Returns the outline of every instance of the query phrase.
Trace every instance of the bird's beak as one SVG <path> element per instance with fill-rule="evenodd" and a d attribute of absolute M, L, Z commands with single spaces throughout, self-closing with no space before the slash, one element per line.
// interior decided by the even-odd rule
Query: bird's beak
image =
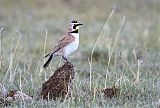
<path fill-rule="evenodd" d="M 79 26 L 84 24 L 76 24 L 76 26 Z"/>

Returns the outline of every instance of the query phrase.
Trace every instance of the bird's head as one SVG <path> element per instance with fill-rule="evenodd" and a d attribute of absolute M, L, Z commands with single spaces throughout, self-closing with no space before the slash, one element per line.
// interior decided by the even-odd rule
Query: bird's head
<path fill-rule="evenodd" d="M 77 22 L 79 21 L 74 20 L 70 23 L 69 27 L 70 33 L 78 33 L 79 27 L 80 25 L 84 25 Z"/>

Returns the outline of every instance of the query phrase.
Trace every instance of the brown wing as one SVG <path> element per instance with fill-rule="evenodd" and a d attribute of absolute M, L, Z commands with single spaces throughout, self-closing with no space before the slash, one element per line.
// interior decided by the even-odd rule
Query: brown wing
<path fill-rule="evenodd" d="M 54 47 L 52 51 L 46 55 L 44 56 L 46 57 L 51 56 L 49 55 L 53 54 L 58 51 L 63 49 L 66 45 L 70 44 L 71 42 L 75 40 L 75 37 L 69 34 L 66 34 Z"/>
<path fill-rule="evenodd" d="M 66 46 L 68 45 L 75 40 L 74 36 L 68 34 L 64 36 L 56 45 L 53 49 L 52 52 L 51 52 L 44 57 L 46 57 L 50 56 L 46 63 L 43 65 L 43 68 L 46 68 L 48 66 L 52 59 L 54 53 L 55 53 L 60 50 L 61 50 Z"/>
<path fill-rule="evenodd" d="M 56 52 L 59 50 L 63 49 L 64 47 L 68 45 L 75 40 L 75 37 L 71 35 L 68 34 L 64 36 L 56 45 L 53 49 L 51 53 L 55 53 Z"/>

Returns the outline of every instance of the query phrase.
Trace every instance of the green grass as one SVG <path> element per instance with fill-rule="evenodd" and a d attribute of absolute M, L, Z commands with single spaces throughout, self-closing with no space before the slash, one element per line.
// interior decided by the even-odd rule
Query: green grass
<path fill-rule="evenodd" d="M 160 2 L 157 0 L 112 0 L 86 0 L 82 1 L 78 0 L 61 0 L 57 1 L 45 0 L 34 1 L 30 0 L 25 1 L 17 0 L 0 0 L 0 27 L 3 28 L 1 41 L 2 41 L 1 53 L 2 59 L 2 66 L 0 69 L 0 82 L 9 90 L 21 90 L 35 98 L 30 102 L 14 102 L 10 107 L 69 107 L 127 107 L 135 108 L 136 107 L 156 107 L 160 96 L 160 45 L 159 47 L 160 39 L 159 35 L 160 33 L 160 24 L 159 20 Z M 44 47 L 46 32 L 47 31 L 46 53 L 50 51 L 53 46 L 65 31 L 69 23 L 72 19 L 76 19 L 84 24 L 84 26 L 80 28 L 80 45 L 78 51 L 70 59 L 74 64 L 77 71 L 73 85 L 72 98 L 63 103 L 56 101 L 52 101 L 36 100 L 41 91 L 41 84 L 50 77 L 58 66 L 59 61 L 58 57 L 54 62 L 51 63 L 51 69 L 48 69 L 44 72 L 40 72 L 44 62 L 43 55 L 44 57 Z M 109 99 L 105 99 L 101 96 L 93 95 L 90 90 L 94 91 L 106 87 L 111 87 L 115 84 L 120 89 L 120 93 L 117 97 L 110 100 Z M 93 56 L 92 67 L 89 63 L 88 59 L 90 56 L 95 43 L 102 29 L 104 30 L 96 46 L 92 58 Z M 121 25 L 124 16 L 126 18 L 112 54 L 111 59 L 110 57 L 115 41 L 116 37 Z M 113 7 L 117 9 L 108 21 L 104 29 L 103 26 L 109 15 Z M 144 62 L 138 64 L 138 60 L 142 61 Z"/>

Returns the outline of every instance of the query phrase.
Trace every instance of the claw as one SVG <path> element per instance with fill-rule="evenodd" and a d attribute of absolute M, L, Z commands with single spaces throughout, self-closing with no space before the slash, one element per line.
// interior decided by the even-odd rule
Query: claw
<path fill-rule="evenodd" d="M 64 62 L 70 63 L 66 57 L 62 56 L 62 58 L 66 61 Z"/>

